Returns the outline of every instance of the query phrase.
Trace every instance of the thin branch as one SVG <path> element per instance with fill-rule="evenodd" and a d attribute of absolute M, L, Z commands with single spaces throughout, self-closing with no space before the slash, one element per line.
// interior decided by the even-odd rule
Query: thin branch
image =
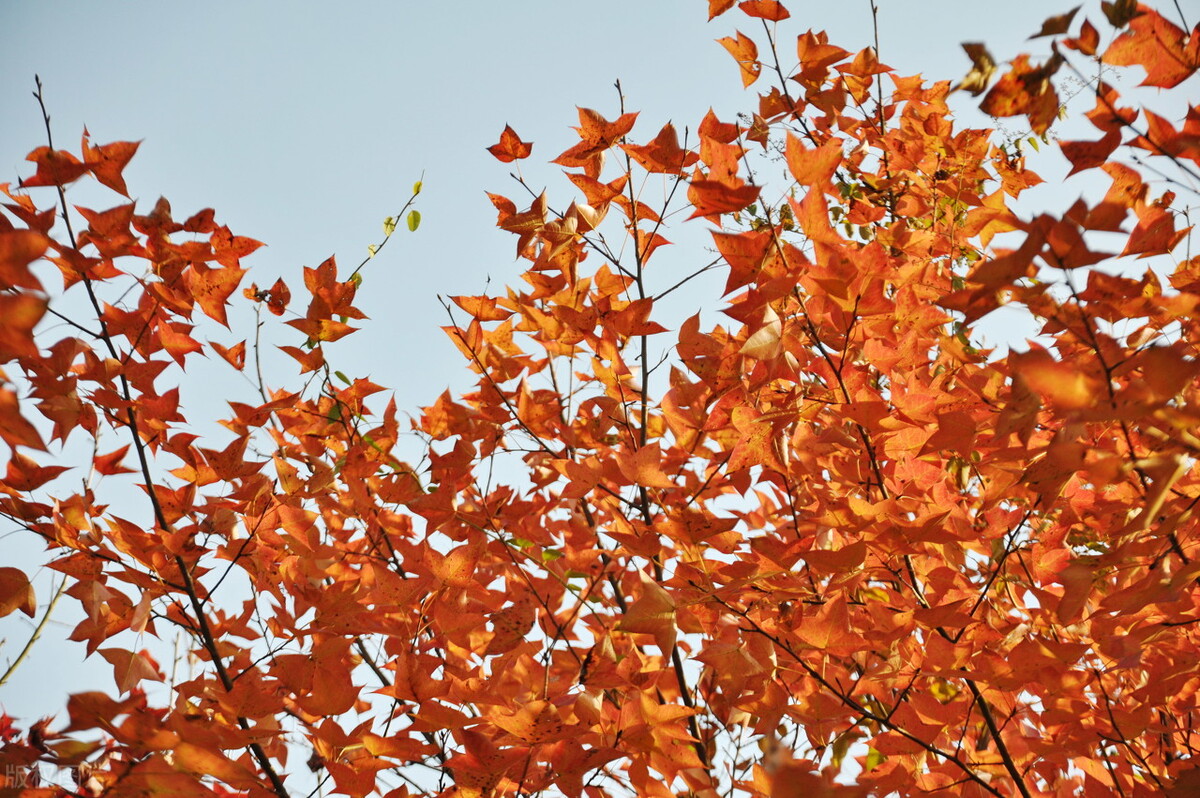
<path fill-rule="evenodd" d="M 6 683 L 27 656 L 41 635 L 48 621 L 55 606 L 63 592 L 66 582 L 65 576 L 55 591 L 41 619 L 33 631 L 25 645 L 4 673 L 0 678 L 0 687 Z"/>

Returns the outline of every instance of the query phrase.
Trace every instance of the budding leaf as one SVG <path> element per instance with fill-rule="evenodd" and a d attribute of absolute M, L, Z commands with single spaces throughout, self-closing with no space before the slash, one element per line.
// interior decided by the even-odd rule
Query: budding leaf
<path fill-rule="evenodd" d="M 396 228 L 396 218 L 389 216 L 383 221 L 383 229 L 386 237 L 392 235 Z"/>
<path fill-rule="evenodd" d="M 420 212 L 414 209 L 410 211 L 407 217 L 407 226 L 410 231 L 415 232 L 420 225 L 421 217 Z"/>

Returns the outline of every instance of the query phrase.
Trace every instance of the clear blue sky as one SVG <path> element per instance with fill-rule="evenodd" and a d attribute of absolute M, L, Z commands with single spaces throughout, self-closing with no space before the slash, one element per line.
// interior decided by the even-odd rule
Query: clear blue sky
<path fill-rule="evenodd" d="M 622 81 L 629 109 L 643 112 L 634 139 L 649 139 L 665 121 L 694 128 L 710 105 L 723 119 L 756 107 L 730 57 L 713 41 L 740 26 L 761 37 L 746 17 L 732 13 L 708 23 L 704 0 L 397 2 L 38 3 L 8 0 L 0 10 L 5 45 L 0 50 L 0 182 L 31 174 L 23 156 L 44 142 L 39 112 L 29 93 L 41 74 L 58 144 L 75 149 L 85 123 L 98 142 L 140 138 L 144 144 L 125 175 L 132 194 L 146 210 L 163 194 L 171 200 L 177 219 L 208 206 L 232 229 L 269 245 L 247 260 L 251 280 L 267 286 L 279 275 L 298 286 L 300 269 L 334 254 L 351 269 L 379 237 L 383 218 L 398 211 L 414 181 L 424 172 L 423 225 L 415 236 L 402 231 L 369 269 L 362 309 L 372 317 L 369 327 L 335 350 L 339 369 L 396 388 L 400 407 L 414 410 L 449 386 L 466 387 L 468 376 L 456 351 L 436 328 L 446 321 L 435 295 L 481 293 L 489 276 L 494 288 L 516 278 L 512 236 L 494 229 L 495 214 L 484 190 L 522 197 L 504 166 L 485 152 L 507 122 L 536 147 L 523 168 L 533 186 L 549 185 L 563 206 L 570 198 L 556 168 L 542 166 L 573 143 L 576 104 L 616 116 L 615 78 Z M 1018 0 L 1001 4 L 950 0 L 880 0 L 881 60 L 902 73 L 957 80 L 969 67 L 958 43 L 983 39 L 1000 59 L 1043 43 L 1022 44 L 1046 16 L 1066 10 L 1070 3 Z M 61 644 L 62 628 L 55 629 L 0 697 L 9 712 L 27 717 L 61 711 L 66 692 L 111 685 L 108 666 L 81 663 L 82 650 Z M 795 18 L 781 25 L 782 52 L 792 56 L 794 37 L 807 28 L 828 29 L 833 42 L 853 51 L 872 42 L 869 0 L 790 0 Z M 23 615 L 0 620 L 0 670 L 28 634 Z M 220 395 L 220 385 L 193 385 L 190 389 Z M 694 265 L 705 253 L 676 252 Z"/>

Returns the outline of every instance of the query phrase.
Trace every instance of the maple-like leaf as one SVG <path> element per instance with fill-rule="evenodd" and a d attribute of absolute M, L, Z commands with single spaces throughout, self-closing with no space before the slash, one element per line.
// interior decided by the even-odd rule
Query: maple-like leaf
<path fill-rule="evenodd" d="M 979 107 L 987 114 L 998 117 L 1026 115 L 1035 134 L 1043 134 L 1059 113 L 1059 99 L 1049 79 L 1065 61 L 1056 53 L 1046 63 L 1038 67 L 1031 66 L 1026 55 L 1018 56 L 1012 63 L 1011 68 L 987 94 Z"/>
<path fill-rule="evenodd" d="M 116 684 L 121 693 L 129 693 L 143 680 L 164 681 L 158 670 L 157 665 L 146 651 L 134 652 L 117 648 L 97 649 L 100 655 L 112 665 Z"/>
<path fill-rule="evenodd" d="M 28 267 L 46 252 L 50 242 L 46 236 L 33 230 L 9 230 L 0 232 L 0 290 L 15 288 L 26 288 L 34 290 L 41 290 L 41 283 Z"/>
<path fill-rule="evenodd" d="M 578 108 L 580 125 L 575 128 L 580 138 L 580 142 L 559 155 L 553 162 L 568 167 L 582 167 L 586 175 L 593 178 L 598 178 L 606 151 L 631 130 L 637 118 L 637 113 L 624 113 L 617 120 L 610 122 L 593 109 Z"/>
<path fill-rule="evenodd" d="M 34 294 L 22 293 L 0 293 L 0 319 L 4 320 L 0 328 L 0 365 L 16 357 L 34 357 L 37 353 L 37 348 L 34 342 L 34 330 L 45 314 L 49 304 L 46 298 Z"/>
<path fill-rule="evenodd" d="M 797 136 L 789 134 L 786 143 L 785 154 L 788 167 L 792 175 L 800 185 L 832 193 L 834 192 L 831 179 L 843 161 L 843 154 L 840 144 L 834 139 L 817 148 L 807 148 Z"/>
<path fill-rule="evenodd" d="M 14 391 L 4 387 L 0 387 L 0 436 L 8 445 L 14 451 L 18 445 L 38 450 L 45 450 L 45 445 L 36 427 L 27 420 L 22 413 L 17 395 Z"/>
<path fill-rule="evenodd" d="M 40 466 L 30 458 L 20 453 L 14 453 L 8 463 L 2 484 L 14 490 L 24 492 L 33 491 L 59 475 L 70 468 L 66 466 Z"/>
<path fill-rule="evenodd" d="M 198 264 L 186 272 L 187 285 L 192 295 L 205 314 L 228 328 L 226 307 L 230 296 L 233 294 L 245 273 L 245 269 L 228 267 L 217 269 L 210 269 Z"/>
<path fill-rule="evenodd" d="M 698 154 L 681 148 L 674 126 L 668 123 L 660 131 L 653 141 L 645 145 L 623 144 L 622 149 L 629 154 L 648 171 L 652 173 L 679 174 L 698 160 Z"/>
<path fill-rule="evenodd" d="M 787 19 L 791 16 L 787 9 L 777 0 L 744 0 L 738 4 L 738 8 L 749 16 L 768 20 L 774 22 L 780 22 Z"/>
<path fill-rule="evenodd" d="M 969 91 L 973 96 L 977 96 L 987 89 L 996 70 L 996 63 L 984 44 L 974 42 L 962 44 L 963 48 L 972 62 L 972 69 L 954 88 Z"/>
<path fill-rule="evenodd" d="M 502 162 L 510 162 L 529 157 L 532 151 L 532 143 L 522 141 L 510 125 L 506 125 L 502 132 L 498 143 L 487 148 L 492 155 Z"/>
<path fill-rule="evenodd" d="M 616 627 L 619 631 L 652 635 L 661 652 L 666 653 L 673 649 L 677 635 L 675 616 L 676 605 L 670 595 L 651 577 L 644 572 L 640 572 L 641 590 L 639 597 L 632 603 Z"/>
<path fill-rule="evenodd" d="M 36 598 L 33 586 L 24 572 L 19 569 L 11 567 L 0 567 L 0 617 L 6 616 L 19 609 L 27 616 L 33 617 L 36 611 Z"/>
<path fill-rule="evenodd" d="M 694 208 L 693 213 L 687 218 L 707 217 L 715 221 L 725 214 L 739 212 L 757 200 L 761 191 L 761 186 L 746 184 L 740 185 L 718 180 L 696 179 L 689 182 L 688 197 Z"/>
<path fill-rule="evenodd" d="M 1155 10 L 1143 5 L 1138 5 L 1138 14 L 1129 22 L 1129 28 L 1113 41 L 1105 51 L 1101 59 L 1106 63 L 1121 66 L 1142 66 L 1147 73 L 1141 85 L 1170 89 L 1178 85 L 1200 70 L 1200 27 L 1194 28 L 1190 35 L 1162 16 Z"/>
<path fill-rule="evenodd" d="M 738 0 L 708 0 L 708 18 L 710 21 L 716 17 L 728 11 L 736 4 Z"/>
<path fill-rule="evenodd" d="M 762 71 L 762 64 L 758 60 L 758 49 L 754 41 L 739 31 L 735 37 L 725 37 L 717 40 L 733 57 L 738 64 L 741 71 L 743 86 L 747 87 L 756 82 Z"/>
<path fill-rule="evenodd" d="M 1060 141 L 1059 145 L 1065 157 L 1071 162 L 1072 166 L 1069 176 L 1081 171 L 1098 167 L 1107 162 L 1112 153 L 1121 143 L 1121 136 L 1119 130 L 1109 130 L 1099 141 Z"/>
<path fill-rule="evenodd" d="M 1057 407 L 1066 410 L 1078 410 L 1092 406 L 1098 400 L 1100 388 L 1096 379 L 1071 364 L 1054 360 L 1044 349 L 1036 348 L 1024 353 L 1015 353 L 1010 356 L 1014 373 L 1022 382 L 1044 397 Z"/>
<path fill-rule="evenodd" d="M 645 487 L 662 488 L 670 488 L 675 485 L 663 471 L 661 462 L 662 456 L 659 444 L 654 443 L 641 447 L 632 453 L 619 452 L 616 457 L 621 472 L 632 484 Z"/>
<path fill-rule="evenodd" d="M 114 142 L 103 145 L 92 145 L 88 134 L 85 128 L 82 146 L 84 163 L 99 182 L 124 196 L 129 197 L 128 192 L 122 173 L 138 149 L 140 142 Z"/>
<path fill-rule="evenodd" d="M 1050 17 L 1045 20 L 1038 32 L 1029 37 L 1031 39 L 1047 36 L 1060 35 L 1067 32 L 1075 15 L 1082 6 L 1077 6 L 1067 12 Z"/>
<path fill-rule="evenodd" d="M 64 150 L 55 150 L 44 146 L 36 149 L 28 155 L 26 159 L 37 164 L 37 172 L 32 177 L 21 180 L 22 187 L 53 186 L 64 186 L 77 180 L 89 171 L 89 166 L 71 153 Z"/>

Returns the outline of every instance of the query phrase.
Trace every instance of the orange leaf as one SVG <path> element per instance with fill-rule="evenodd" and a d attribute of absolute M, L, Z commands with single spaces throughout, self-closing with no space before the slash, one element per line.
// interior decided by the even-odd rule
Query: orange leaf
<path fill-rule="evenodd" d="M 0 293 L 0 364 L 18 357 L 36 357 L 38 352 L 33 335 L 34 329 L 45 313 L 49 303 L 46 298 L 24 293 Z"/>
<path fill-rule="evenodd" d="M 691 181 L 688 190 L 688 198 L 695 210 L 688 218 L 709 217 L 714 221 L 718 221 L 722 214 L 739 212 L 757 200 L 761 190 L 759 186 L 746 184 L 734 186 L 722 181 L 700 179 Z"/>
<path fill-rule="evenodd" d="M 85 163 L 99 182 L 128 198 L 128 190 L 121 174 L 138 149 L 140 142 L 114 142 L 104 145 L 92 146 L 86 131 L 81 145 Z"/>
<path fill-rule="evenodd" d="M 790 17 L 788 10 L 777 0 L 745 0 L 739 4 L 739 9 L 751 17 L 761 18 L 769 21 L 778 22 Z"/>
<path fill-rule="evenodd" d="M 222 358 L 236 369 L 240 371 L 245 368 L 246 348 L 246 342 L 242 341 L 231 347 L 226 347 L 220 343 L 210 341 L 209 344 Z"/>
<path fill-rule="evenodd" d="M 1104 63 L 1122 66 L 1142 66 L 1147 76 L 1140 85 L 1168 88 L 1177 86 L 1200 69 L 1200 27 L 1195 28 L 1189 35 L 1148 6 L 1138 5 L 1138 16 L 1132 19 L 1128 29 L 1109 45 L 1102 57 Z"/>
<path fill-rule="evenodd" d="M 527 743 L 547 743 L 562 739 L 567 728 L 554 704 L 543 700 L 526 703 L 514 715 L 493 715 L 490 719 L 495 725 Z"/>
<path fill-rule="evenodd" d="M 20 453 L 14 453 L 7 466 L 3 484 L 14 490 L 24 492 L 35 490 L 65 471 L 70 469 L 66 466 L 50 466 L 40 467 L 31 459 Z"/>
<path fill-rule="evenodd" d="M 1013 372 L 1016 378 L 1059 408 L 1067 410 L 1077 410 L 1093 406 L 1103 392 L 1098 380 L 1080 371 L 1072 364 L 1054 360 L 1046 350 L 1036 348 L 1024 353 L 1013 353 L 1009 358 Z"/>
<path fill-rule="evenodd" d="M 1084 170 L 1101 166 L 1107 162 L 1112 153 L 1121 144 L 1121 135 L 1117 128 L 1109 131 L 1098 141 L 1060 141 L 1059 144 L 1064 156 L 1073 164 L 1068 176 Z"/>
<path fill-rule="evenodd" d="M 685 168 L 695 163 L 699 157 L 697 153 L 682 149 L 679 144 L 678 137 L 674 126 L 668 123 L 661 130 L 654 140 L 646 145 L 622 145 L 622 149 L 633 157 L 643 168 L 652 173 L 678 174 Z"/>
<path fill-rule="evenodd" d="M 8 567 L 0 567 L 0 617 L 4 617 L 19 609 L 29 617 L 33 617 L 36 611 L 36 596 L 32 585 L 24 572 L 16 568 Z"/>
<path fill-rule="evenodd" d="M 120 464 L 128 451 L 130 445 L 126 445 L 105 455 L 97 455 L 93 460 L 93 467 L 96 473 L 103 475 L 113 475 L 127 473 L 135 473 L 134 469 L 126 467 Z"/>
<path fill-rule="evenodd" d="M 1029 38 L 1032 39 L 1046 36 L 1059 35 L 1065 33 L 1069 30 L 1071 22 L 1081 6 L 1077 6 L 1068 12 L 1047 18 L 1043 23 L 1041 29 Z"/>
<path fill-rule="evenodd" d="M 1024 115 L 1028 117 L 1033 132 L 1040 135 L 1047 130 L 1059 112 L 1059 101 L 1050 79 L 1064 61 L 1057 54 L 1045 64 L 1036 68 L 1030 66 L 1027 55 L 1019 55 L 1012 63 L 1012 67 L 988 93 L 980 107 L 985 113 L 997 117 Z"/>
<path fill-rule="evenodd" d="M 743 86 L 748 87 L 756 81 L 761 73 L 762 65 L 757 59 L 758 52 L 755 42 L 739 31 L 736 37 L 726 37 L 717 40 L 737 61 L 741 71 Z"/>
<path fill-rule="evenodd" d="M 0 387 L 0 438 L 4 439 L 14 451 L 17 446 L 21 446 L 44 451 L 45 447 L 40 435 L 34 426 L 28 422 L 21 412 L 17 396 L 13 391 Z"/>
<path fill-rule="evenodd" d="M 661 652 L 665 654 L 674 648 L 676 639 L 675 604 L 671 597 L 660 585 L 644 572 L 639 572 L 642 583 L 641 594 L 628 610 L 615 628 L 620 631 L 653 635 Z"/>
<path fill-rule="evenodd" d="M 89 167 L 69 152 L 64 150 L 54 150 L 44 146 L 36 149 L 27 156 L 26 160 L 36 163 L 38 168 L 34 176 L 20 182 L 21 187 L 50 186 L 64 186 L 78 179 L 89 171 Z"/>
<path fill-rule="evenodd" d="M 163 681 L 163 677 L 159 673 L 156 664 L 146 651 L 135 653 L 124 649 L 110 648 L 108 649 L 98 649 L 98 653 L 113 666 L 115 682 L 121 693 L 128 693 L 143 680 Z"/>
<path fill-rule="evenodd" d="M 674 487 L 674 482 L 661 470 L 662 454 L 658 443 L 653 443 L 638 449 L 635 453 L 620 452 L 615 456 L 622 474 L 634 484 L 639 486 L 665 489 Z"/>
<path fill-rule="evenodd" d="M 709 9 L 708 18 L 710 21 L 714 18 L 726 12 L 733 7 L 737 0 L 708 0 Z"/>
<path fill-rule="evenodd" d="M 487 148 L 492 155 L 502 162 L 510 162 L 528 157 L 532 150 L 532 143 L 522 141 L 511 126 L 506 125 L 502 132 L 498 143 Z"/>
<path fill-rule="evenodd" d="M 45 253 L 50 240 L 40 233 L 30 230 L 9 230 L 0 232 L 0 291 L 16 287 L 37 290 L 42 288 L 41 284 L 28 268 L 29 264 L 35 261 Z"/>
<path fill-rule="evenodd" d="M 210 269 L 197 263 L 186 274 L 186 282 L 190 291 L 203 312 L 211 318 L 228 327 L 226 308 L 229 298 L 233 294 L 245 273 L 243 268 L 230 268 Z"/>
<path fill-rule="evenodd" d="M 785 153 L 789 171 L 800 185 L 819 189 L 828 193 L 833 193 L 832 177 L 843 160 L 843 154 L 840 141 L 835 138 L 828 141 L 819 148 L 808 149 L 799 138 L 789 133 L 787 137 Z"/>
<path fill-rule="evenodd" d="M 247 788 L 258 783 L 257 775 L 244 766 L 231 760 L 221 752 L 189 742 L 183 741 L 173 748 L 173 763 L 176 768 L 200 776 L 211 776 L 234 787 Z"/>

